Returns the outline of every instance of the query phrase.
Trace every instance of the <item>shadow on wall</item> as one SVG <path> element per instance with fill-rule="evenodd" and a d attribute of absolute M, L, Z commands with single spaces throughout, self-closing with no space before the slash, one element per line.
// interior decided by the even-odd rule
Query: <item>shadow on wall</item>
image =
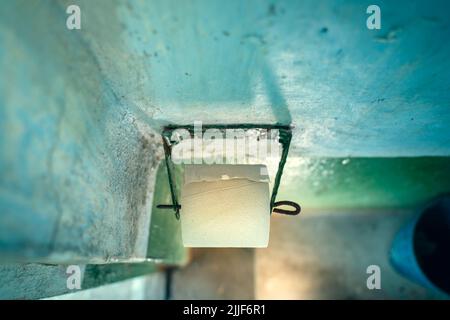
<path fill-rule="evenodd" d="M 237 1 L 218 2 L 212 1 L 201 1 L 190 3 L 180 3 L 176 1 L 152 1 L 135 5 L 131 3 L 118 9 L 119 19 L 123 25 L 127 45 L 137 57 L 144 57 L 147 70 L 143 72 L 148 81 L 144 85 L 144 91 L 151 96 L 151 104 L 156 111 L 152 111 L 155 118 L 164 119 L 177 124 L 191 124 L 195 119 L 210 123 L 271 123 L 290 124 L 292 120 L 268 54 L 267 40 L 261 31 L 269 24 L 272 17 L 269 4 L 263 3 L 259 6 L 249 3 Z"/>

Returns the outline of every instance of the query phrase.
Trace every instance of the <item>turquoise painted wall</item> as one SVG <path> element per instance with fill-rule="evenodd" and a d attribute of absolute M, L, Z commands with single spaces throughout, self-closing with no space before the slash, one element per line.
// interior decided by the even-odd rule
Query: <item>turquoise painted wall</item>
<path fill-rule="evenodd" d="M 146 257 L 150 218 L 151 196 L 153 187 L 152 170 L 156 168 L 159 160 L 159 136 L 146 125 L 141 125 L 136 117 L 111 88 L 91 50 L 80 36 L 65 29 L 65 10 L 58 2 L 38 1 L 6 1 L 1 4 L 0 17 L 0 193 L 0 258 L 44 262 L 98 262 L 142 259 Z"/>

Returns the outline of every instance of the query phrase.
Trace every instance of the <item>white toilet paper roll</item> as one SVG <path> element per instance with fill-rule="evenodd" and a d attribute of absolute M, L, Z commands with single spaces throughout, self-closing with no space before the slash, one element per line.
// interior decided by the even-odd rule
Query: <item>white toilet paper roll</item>
<path fill-rule="evenodd" d="M 267 168 L 261 165 L 185 165 L 185 179 L 181 194 L 181 211 L 182 237 L 184 246 L 189 247 L 267 247 L 269 238 L 270 220 L 270 198 Z"/>

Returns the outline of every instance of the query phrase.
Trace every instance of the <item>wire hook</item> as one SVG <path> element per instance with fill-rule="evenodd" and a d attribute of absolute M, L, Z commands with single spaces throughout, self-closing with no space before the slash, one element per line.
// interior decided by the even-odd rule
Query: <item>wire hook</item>
<path fill-rule="evenodd" d="M 292 215 L 297 215 L 301 212 L 301 208 L 300 205 L 292 201 L 277 201 L 279 202 L 275 202 L 274 205 L 272 212 L 279 213 L 277 214 Z M 281 206 L 288 206 L 294 208 L 294 210 L 289 210 L 278 208 L 276 208 Z"/>

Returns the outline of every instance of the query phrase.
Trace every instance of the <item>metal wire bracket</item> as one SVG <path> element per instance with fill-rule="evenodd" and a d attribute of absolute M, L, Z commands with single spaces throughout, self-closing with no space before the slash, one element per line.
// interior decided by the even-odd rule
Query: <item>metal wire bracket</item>
<path fill-rule="evenodd" d="M 275 179 L 270 202 L 270 213 L 276 213 L 288 215 L 298 215 L 302 209 L 297 203 L 290 201 L 282 201 L 276 202 L 276 199 L 283 171 L 287 158 L 292 137 L 292 129 L 290 126 L 280 125 L 266 125 L 244 124 L 231 124 L 229 125 L 202 125 L 202 130 L 203 132 L 209 129 L 217 129 L 221 130 L 232 129 L 254 129 L 279 130 L 279 141 L 282 146 L 282 152 Z M 180 220 L 180 212 L 181 206 L 178 201 L 175 180 L 173 174 L 172 147 L 175 141 L 171 141 L 172 132 L 178 129 L 186 129 L 193 137 L 194 133 L 194 125 L 170 125 L 163 128 L 162 137 L 165 155 L 165 160 L 168 176 L 169 185 L 171 194 L 172 204 L 163 204 L 157 205 L 157 208 L 164 209 L 174 209 L 176 218 Z M 293 208 L 293 210 L 286 210 L 279 207 L 288 206 Z"/>

